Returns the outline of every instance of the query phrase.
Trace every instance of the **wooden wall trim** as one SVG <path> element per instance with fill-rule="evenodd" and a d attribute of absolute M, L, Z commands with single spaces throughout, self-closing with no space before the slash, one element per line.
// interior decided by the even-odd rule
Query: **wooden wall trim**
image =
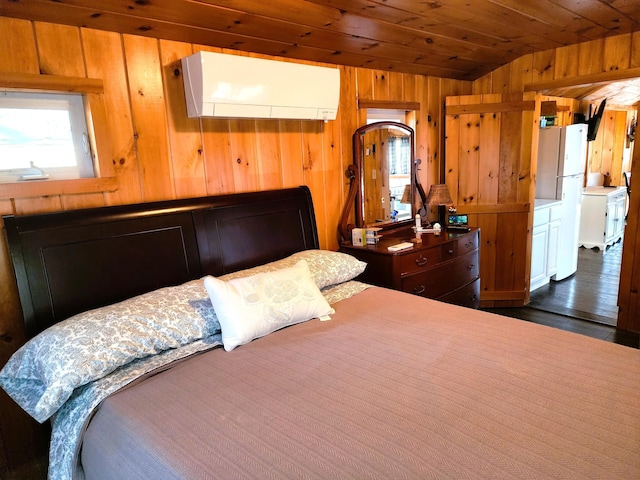
<path fill-rule="evenodd" d="M 395 101 L 373 100 L 364 100 L 358 99 L 358 109 L 384 109 L 395 110 L 416 111 L 420 111 L 420 102 L 404 101 Z"/>
<path fill-rule="evenodd" d="M 599 83 L 604 83 L 614 81 L 630 79 L 640 77 L 640 67 L 621 70 L 616 70 L 585 75 L 570 76 L 553 80 L 526 84 L 524 87 L 524 92 L 535 91 L 542 91 L 552 89 L 567 87 L 574 87 L 584 85 L 591 85 Z"/>
<path fill-rule="evenodd" d="M 104 84 L 102 79 L 98 79 L 78 77 L 71 77 L 55 75 L 46 75 L 8 72 L 0 72 L 0 86 L 6 88 L 24 89 L 47 90 L 84 93 L 104 93 Z"/>
<path fill-rule="evenodd" d="M 505 102 L 458 105 L 446 105 L 446 115 L 475 114 L 504 112 L 525 111 L 531 111 L 535 110 L 535 101 L 509 101 Z"/>
<path fill-rule="evenodd" d="M 38 197 L 50 195 L 60 195 L 105 192 L 112 192 L 118 190 L 118 181 L 116 177 L 103 177 L 101 178 L 90 178 L 63 180 L 55 180 L 33 181 L 9 183 L 0 183 L 0 199 L 17 198 Z"/>

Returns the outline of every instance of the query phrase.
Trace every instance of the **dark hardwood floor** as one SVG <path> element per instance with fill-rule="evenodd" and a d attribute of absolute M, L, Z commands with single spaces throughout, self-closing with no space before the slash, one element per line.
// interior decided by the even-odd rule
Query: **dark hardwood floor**
<path fill-rule="evenodd" d="M 578 269 L 575 275 L 559 282 L 552 281 L 549 285 L 543 286 L 531 293 L 531 303 L 525 307 L 485 309 L 492 312 L 565 330 L 640 349 L 640 334 L 615 329 L 617 318 L 617 299 L 622 251 L 622 242 L 618 242 L 607 249 L 606 253 L 596 250 L 582 248 L 579 250 Z"/>
<path fill-rule="evenodd" d="M 597 249 L 590 249 L 580 248 L 578 255 L 578 268 L 576 274 L 559 282 L 552 281 L 548 284 L 532 292 L 529 306 L 536 309 L 611 325 L 616 325 L 618 311 L 617 302 L 622 254 L 622 242 L 620 241 L 608 248 L 605 253 Z"/>

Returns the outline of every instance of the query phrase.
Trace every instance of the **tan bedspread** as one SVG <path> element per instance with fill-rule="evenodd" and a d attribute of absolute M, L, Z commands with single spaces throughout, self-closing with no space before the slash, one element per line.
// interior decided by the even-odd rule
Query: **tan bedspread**
<path fill-rule="evenodd" d="M 385 289 L 372 288 L 334 305 L 336 313 L 329 322 L 312 321 L 287 328 L 229 352 L 220 349 L 200 354 L 107 399 L 96 413 L 85 435 L 82 458 L 87 479 L 324 478 L 477 478 L 640 479 L 640 351 L 527 322 L 448 305 Z"/>

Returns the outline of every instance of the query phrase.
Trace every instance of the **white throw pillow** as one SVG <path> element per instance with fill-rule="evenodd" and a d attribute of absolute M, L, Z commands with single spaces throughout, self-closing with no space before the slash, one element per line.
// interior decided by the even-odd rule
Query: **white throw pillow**
<path fill-rule="evenodd" d="M 265 272 L 247 277 L 233 279 L 226 281 L 210 276 L 204 277 L 204 283 L 221 326 L 222 338 L 225 350 L 230 351 L 239 346 L 284 327 L 333 313 L 334 311 L 324 298 L 311 276 L 306 261 L 302 260 L 293 266 L 270 272 Z"/>

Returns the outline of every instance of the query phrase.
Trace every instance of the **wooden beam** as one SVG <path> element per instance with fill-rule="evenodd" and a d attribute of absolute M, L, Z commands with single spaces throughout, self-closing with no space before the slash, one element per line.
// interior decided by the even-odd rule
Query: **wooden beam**
<path fill-rule="evenodd" d="M 73 92 L 84 93 L 104 93 L 104 84 L 102 79 L 95 79 L 79 77 L 72 77 L 53 75 L 46 75 L 5 72 L 0 72 L 0 88 L 8 88 L 32 90 L 43 90 Z"/>
<path fill-rule="evenodd" d="M 492 103 L 459 105 L 448 105 L 446 108 L 446 115 L 474 114 L 491 113 L 518 111 L 533 111 L 535 108 L 535 101 L 514 101 L 510 102 Z"/>
<path fill-rule="evenodd" d="M 545 90 L 549 90 L 559 88 L 586 86 L 602 83 L 606 83 L 636 78 L 640 76 L 640 67 L 621 70 L 616 70 L 593 74 L 568 77 L 550 81 L 527 84 L 523 87 L 525 92 L 532 91 L 544 92 Z"/>
<path fill-rule="evenodd" d="M 420 111 L 420 102 L 398 101 L 369 100 L 362 100 L 358 99 L 358 109 L 380 109 L 393 110 L 416 111 Z"/>
<path fill-rule="evenodd" d="M 35 197 L 54 195 L 60 195 L 114 191 L 118 190 L 118 179 L 115 177 L 104 177 L 102 178 L 89 178 L 65 180 L 52 180 L 32 181 L 9 183 L 0 183 L 0 199 Z"/>

